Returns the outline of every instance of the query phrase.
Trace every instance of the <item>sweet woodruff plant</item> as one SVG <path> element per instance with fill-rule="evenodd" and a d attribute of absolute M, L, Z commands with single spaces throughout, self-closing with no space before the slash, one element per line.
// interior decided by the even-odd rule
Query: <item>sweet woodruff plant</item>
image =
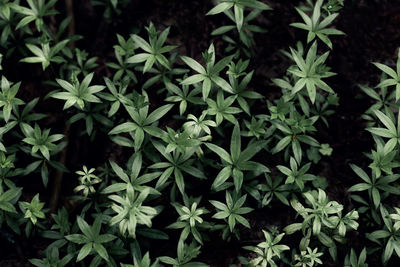
<path fill-rule="evenodd" d="M 400 57 L 395 66 L 373 63 L 383 73 L 381 82 L 375 87 L 359 86 L 375 103 L 363 114 L 375 144 L 365 160 L 371 163 L 366 168 L 350 165 L 358 182 L 349 188 L 352 206 L 329 193 L 329 180 L 315 172 L 321 159 L 335 153 L 328 143 L 321 143 L 319 127 L 329 127 L 329 116 L 334 113 L 339 99 L 329 79 L 336 74 L 327 64 L 336 39 L 342 38 L 343 32 L 335 28 L 335 22 L 344 4 L 342 0 L 307 0 L 298 5 L 293 31 L 304 37 L 282 51 L 290 64 L 282 76 L 272 78 L 270 87 L 277 92 L 271 95 L 251 82 L 258 67 L 251 63 L 257 55 L 255 35 L 267 34 L 258 19 L 275 11 L 263 0 L 217 0 L 205 16 L 218 18 L 221 23 L 212 33 L 219 46 L 212 43 L 201 53 L 187 56 L 168 38 L 171 28 L 151 23 L 134 34 L 109 36 L 115 42 L 113 58 L 91 57 L 77 42 L 86 36 L 75 35 L 73 20 L 63 2 L 55 0 L 1 0 L 0 5 L 0 44 L 3 55 L 0 101 L 2 125 L 0 129 L 0 231 L 12 244 L 16 240 L 41 241 L 46 246 L 28 261 L 35 266 L 208 266 L 215 263 L 209 248 L 214 242 L 227 247 L 239 244 L 230 266 L 366 266 L 369 261 L 384 265 L 400 257 L 400 210 L 392 201 L 399 193 L 400 112 L 397 101 L 400 97 Z M 45 89 L 35 98 L 24 92 L 27 88 L 21 72 L 21 82 L 7 76 L 17 65 L 22 68 L 36 66 L 46 79 L 37 82 Z M 97 148 L 92 154 L 103 161 L 94 167 L 91 160 L 69 158 L 67 151 L 86 144 L 70 137 L 72 128 L 83 138 L 89 137 L 90 142 L 108 144 L 108 151 Z M 122 13 L 130 1 L 122 0 L 90 1 L 104 10 L 104 18 L 109 24 Z M 352 247 L 351 239 L 358 235 L 365 241 L 362 247 Z M 285 217 L 272 215 L 279 210 L 285 210 Z M 54 116 L 61 113 L 65 119 L 57 120 Z"/>

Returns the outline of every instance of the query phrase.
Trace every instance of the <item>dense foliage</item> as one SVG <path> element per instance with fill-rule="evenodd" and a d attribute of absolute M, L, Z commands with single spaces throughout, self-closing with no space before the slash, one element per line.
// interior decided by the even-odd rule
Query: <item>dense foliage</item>
<path fill-rule="evenodd" d="M 358 155 L 370 165 L 348 164 L 358 182 L 346 188 L 350 198 L 344 202 L 329 190 L 330 181 L 319 172 L 321 159 L 330 157 L 335 150 L 319 135 L 321 129 L 329 129 L 330 117 L 340 102 L 329 78 L 337 74 L 327 64 L 336 38 L 343 38 L 344 32 L 335 28 L 335 21 L 344 5 L 342 0 L 306 0 L 295 7 L 298 16 L 292 25 L 302 38 L 291 47 L 283 47 L 282 53 L 292 65 L 281 71 L 284 75 L 270 80 L 275 93 L 270 95 L 253 84 L 252 60 L 258 56 L 254 36 L 260 34 L 268 35 L 267 30 L 258 24 L 256 19 L 274 12 L 273 5 L 260 0 L 218 0 L 204 17 L 220 17 L 217 21 L 228 23 L 219 25 L 211 33 L 219 44 L 210 43 L 203 53 L 187 55 L 169 38 L 170 26 L 149 24 L 145 29 L 136 29 L 126 36 L 116 33 L 108 38 L 114 40 L 114 55 L 110 58 L 91 57 L 78 43 L 86 37 L 75 34 L 73 13 L 68 5 L 56 0 L 1 0 L 0 5 L 0 46 L 3 54 L 0 102 L 2 126 L 0 130 L 0 232 L 3 244 L 15 245 L 19 242 L 41 243 L 43 249 L 28 259 L 33 266 L 210 266 L 218 266 L 209 248 L 241 246 L 227 263 L 231 266 L 348 266 L 355 267 L 397 264 L 400 256 L 400 210 L 397 206 L 399 191 L 400 112 L 398 102 L 400 98 L 400 50 L 396 65 L 373 62 L 382 78 L 377 86 L 360 85 L 361 90 L 374 102 L 363 115 L 373 142 L 370 153 Z M 90 4 L 102 7 L 105 22 L 113 23 L 129 4 L 129 0 L 97 0 Z M 36 67 L 40 68 L 41 78 L 37 83 L 44 90 L 31 96 L 23 79 L 26 71 Z M 88 144 L 89 155 L 98 160 L 69 158 L 67 151 Z M 21 81 L 9 79 L 8 74 L 12 68 L 19 68 Z M 355 245 L 350 241 L 359 238 L 363 241 Z"/>

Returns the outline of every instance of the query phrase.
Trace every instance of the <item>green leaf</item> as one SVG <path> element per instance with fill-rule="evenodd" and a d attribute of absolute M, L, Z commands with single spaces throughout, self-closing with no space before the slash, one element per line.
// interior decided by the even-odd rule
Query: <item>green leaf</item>
<path fill-rule="evenodd" d="M 83 217 L 78 216 L 77 218 L 77 222 L 79 227 L 83 234 L 87 236 L 87 237 L 91 237 L 93 236 L 92 231 L 90 227 L 84 219 L 81 218 Z"/>
<path fill-rule="evenodd" d="M 372 198 L 375 208 L 378 208 L 381 199 L 380 194 L 377 188 L 372 188 Z"/>
<path fill-rule="evenodd" d="M 119 178 L 121 178 L 124 182 L 129 183 L 130 183 L 130 180 L 128 176 L 121 167 L 118 166 L 115 162 L 111 161 L 110 160 L 110 164 L 112 168 Z"/>
<path fill-rule="evenodd" d="M 91 241 L 90 243 L 86 244 L 81 248 L 77 257 L 76 263 L 77 262 L 78 262 L 82 260 L 91 252 L 93 244 Z"/>
<path fill-rule="evenodd" d="M 396 136 L 397 133 L 396 128 L 394 124 L 390 118 L 380 111 L 378 110 L 376 110 L 374 111 L 376 115 L 383 124 L 388 128 L 390 132 Z"/>
<path fill-rule="evenodd" d="M 203 100 L 206 100 L 208 97 L 211 89 L 211 85 L 212 85 L 211 81 L 208 77 L 204 79 L 202 86 L 202 92 Z"/>
<path fill-rule="evenodd" d="M 179 83 L 183 84 L 181 85 L 188 85 L 198 83 L 202 81 L 207 78 L 202 74 L 196 74 L 191 76 L 190 76 L 185 79 Z"/>
<path fill-rule="evenodd" d="M 320 232 L 317 237 L 318 237 L 319 241 L 324 245 L 325 245 L 325 246 L 330 248 L 335 246 L 335 244 L 333 240 L 327 235 L 323 232 Z"/>
<path fill-rule="evenodd" d="M 227 92 L 233 94 L 234 92 L 230 84 L 220 77 L 216 76 L 214 76 L 210 79 L 214 82 L 222 89 Z"/>
<path fill-rule="evenodd" d="M 167 180 L 172 174 L 174 170 L 174 167 L 170 167 L 166 169 L 162 174 L 158 180 L 156 186 L 156 188 L 158 188 L 165 184 Z"/>
<path fill-rule="evenodd" d="M 299 164 L 301 163 L 302 155 L 302 150 L 300 144 L 300 143 L 296 138 L 294 141 L 293 139 L 292 146 L 293 153 L 294 155 L 296 160 Z"/>
<path fill-rule="evenodd" d="M 145 40 L 139 36 L 135 34 L 134 33 L 131 37 L 136 44 L 142 49 L 151 54 L 152 54 L 153 50 L 151 46 Z"/>
<path fill-rule="evenodd" d="M 210 10 L 206 15 L 213 15 L 221 13 L 233 7 L 234 3 L 232 2 L 222 2 Z"/>
<path fill-rule="evenodd" d="M 160 257 L 159 256 L 160 261 L 167 264 L 174 266 L 179 264 L 180 263 L 176 260 L 170 257 L 164 256 Z"/>
<path fill-rule="evenodd" d="M 393 253 L 394 248 L 393 246 L 392 239 L 389 239 L 387 243 L 383 254 L 382 255 L 382 260 L 385 265 L 386 265 L 386 264 L 391 257 Z"/>
<path fill-rule="evenodd" d="M 210 143 L 205 143 L 205 144 L 208 148 L 214 152 L 224 160 L 230 164 L 233 164 L 231 157 L 225 150 L 218 146 L 214 144 Z"/>
<path fill-rule="evenodd" d="M 375 231 L 368 235 L 368 238 L 371 239 L 381 239 L 389 237 L 391 234 L 391 233 L 385 230 L 379 230 Z"/>
<path fill-rule="evenodd" d="M 394 134 L 387 129 L 374 127 L 370 127 L 372 128 L 367 128 L 366 130 L 376 135 L 388 138 L 390 138 L 397 137 Z"/>
<path fill-rule="evenodd" d="M 397 74 L 393 69 L 383 64 L 375 62 L 373 62 L 374 65 L 385 73 L 387 74 L 394 79 L 398 80 Z"/>
<path fill-rule="evenodd" d="M 240 3 L 245 6 L 261 10 L 271 10 L 272 8 L 266 4 L 260 1 L 248 0 L 240 0 Z"/>
<path fill-rule="evenodd" d="M 169 238 L 169 236 L 165 233 L 157 229 L 148 228 L 145 228 L 138 230 L 138 234 L 139 234 L 152 239 L 164 240 L 168 240 Z"/>
<path fill-rule="evenodd" d="M 232 174 L 236 191 L 237 192 L 239 192 L 242 186 L 243 182 L 243 172 L 239 170 L 236 168 L 234 168 Z"/>
<path fill-rule="evenodd" d="M 118 192 L 125 190 L 126 190 L 127 186 L 127 184 L 125 183 L 115 183 L 107 187 L 100 192 L 103 194 L 108 194 Z"/>
<path fill-rule="evenodd" d="M 240 156 L 241 150 L 241 144 L 240 129 L 238 124 L 235 124 L 232 134 L 230 148 L 232 161 L 235 162 L 237 162 Z"/>
<path fill-rule="evenodd" d="M 232 167 L 230 166 L 226 166 L 219 172 L 212 185 L 212 188 L 216 190 L 220 186 L 232 175 Z"/>
<path fill-rule="evenodd" d="M 373 184 L 372 183 L 369 177 L 362 169 L 357 166 L 353 164 L 350 164 L 350 166 L 355 173 L 363 180 L 367 183 L 369 184 Z"/>
<path fill-rule="evenodd" d="M 237 27 L 238 31 L 240 32 L 243 25 L 244 16 L 243 12 L 244 13 L 243 7 L 241 7 L 238 5 L 234 5 L 234 12 L 235 20 Z"/>
<path fill-rule="evenodd" d="M 97 243 L 93 243 L 93 247 L 98 254 L 105 260 L 108 262 L 109 261 L 109 257 L 107 251 L 104 247 L 103 245 Z"/>
<path fill-rule="evenodd" d="M 167 113 L 174 105 L 172 104 L 168 104 L 160 107 L 155 110 L 145 119 L 144 124 L 148 125 L 153 123 L 156 121 L 157 121 Z"/>
<path fill-rule="evenodd" d="M 363 191 L 367 190 L 371 188 L 371 185 L 369 184 L 364 183 L 361 183 L 354 185 L 349 188 L 348 191 L 351 192 L 359 191 Z"/>
<path fill-rule="evenodd" d="M 266 143 L 267 142 L 262 141 L 258 141 L 256 142 L 250 143 L 240 154 L 240 156 L 238 162 L 241 163 L 245 162 L 249 160 L 262 149 L 263 149 Z"/>
<path fill-rule="evenodd" d="M 293 223 L 295 224 L 291 224 L 287 226 L 283 229 L 286 233 L 287 234 L 289 235 L 294 233 L 302 229 L 302 223 Z"/>
<path fill-rule="evenodd" d="M 146 53 L 140 53 L 128 58 L 126 61 L 128 63 L 139 63 L 144 62 L 149 59 L 150 56 L 151 58 L 151 55 Z"/>
<path fill-rule="evenodd" d="M 175 180 L 176 184 L 177 184 L 178 188 L 182 195 L 184 194 L 185 190 L 184 191 L 185 186 L 184 179 L 181 171 L 177 168 L 174 169 Z"/>
<path fill-rule="evenodd" d="M 220 72 L 232 61 L 233 57 L 233 55 L 231 56 L 225 57 L 215 64 L 211 71 L 212 74 L 216 74 Z"/>
<path fill-rule="evenodd" d="M 73 92 L 75 89 L 73 85 L 66 81 L 61 79 L 56 79 L 57 83 L 64 89 L 70 92 Z"/>
<path fill-rule="evenodd" d="M 236 28 L 235 26 L 231 25 L 224 25 L 226 26 L 222 26 L 218 28 L 213 31 L 212 31 L 211 35 L 221 35 Z"/>
<path fill-rule="evenodd" d="M 275 147 L 274 146 L 273 152 L 274 154 L 279 152 L 286 148 L 287 147 L 291 141 L 292 137 L 291 136 L 287 136 L 285 137 L 279 141 Z"/>
<path fill-rule="evenodd" d="M 206 74 L 204 67 L 195 60 L 189 57 L 183 56 L 181 56 L 181 59 L 191 68 L 197 72 L 201 74 Z"/>

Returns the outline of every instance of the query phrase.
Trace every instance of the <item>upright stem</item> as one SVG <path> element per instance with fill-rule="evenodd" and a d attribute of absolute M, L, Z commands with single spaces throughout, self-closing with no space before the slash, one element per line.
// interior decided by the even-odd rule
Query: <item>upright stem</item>
<path fill-rule="evenodd" d="M 71 16 L 71 22 L 70 22 L 68 30 L 69 30 L 69 36 L 71 36 L 75 34 L 75 21 L 73 5 L 73 0 L 65 0 L 65 3 L 67 11 L 67 14 L 70 18 Z M 70 45 L 72 47 L 74 47 L 74 42 L 71 42 Z"/>
<path fill-rule="evenodd" d="M 60 170 L 58 170 L 55 175 L 54 180 L 52 194 L 50 201 L 50 213 L 56 213 L 59 201 L 61 188 L 63 180 L 63 176 L 64 172 Z M 65 3 L 68 17 L 71 17 L 71 21 L 69 25 L 69 29 L 68 33 L 70 37 L 75 34 L 75 23 L 73 7 L 73 0 L 65 0 Z M 61 152 L 59 162 L 63 165 L 65 165 L 67 156 L 67 145 Z M 69 124 L 65 126 L 64 135 L 65 141 L 69 142 L 69 136 L 70 126 Z M 76 45 L 72 41 L 69 46 L 72 48 Z"/>

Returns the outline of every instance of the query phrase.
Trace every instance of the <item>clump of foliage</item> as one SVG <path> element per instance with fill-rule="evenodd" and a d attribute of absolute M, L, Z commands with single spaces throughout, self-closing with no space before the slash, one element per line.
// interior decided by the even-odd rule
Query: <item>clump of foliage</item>
<path fill-rule="evenodd" d="M 250 23 L 274 10 L 262 0 L 220 0 L 204 15 L 226 17 L 233 25 L 221 25 L 211 33 L 222 42 L 225 49 L 211 45 L 195 58 L 184 54 L 169 38 L 170 28 L 150 23 L 146 29 L 127 36 L 115 34 L 114 59 L 97 60 L 78 46 L 80 37 L 65 29 L 73 27 L 70 18 L 59 12 L 57 0 L 37 0 L 13 1 L 3 0 L 0 4 L 1 51 L 6 51 L 2 72 L 0 101 L 2 125 L 0 129 L 0 231 L 13 243 L 16 239 L 45 240 L 46 248 L 28 261 L 35 266 L 187 266 L 209 266 L 214 260 L 201 254 L 216 241 L 228 246 L 234 242 L 242 246 L 231 266 L 329 266 L 333 264 L 344 266 L 367 266 L 367 262 L 380 262 L 384 265 L 400 257 L 400 209 L 391 200 L 400 194 L 399 187 L 400 115 L 398 101 L 400 97 L 400 54 L 395 68 L 379 63 L 374 63 L 384 74 L 380 83 L 373 88 L 360 84 L 361 89 L 376 102 L 365 113 L 375 145 L 367 156 L 371 164 L 366 166 L 349 165 L 361 182 L 349 187 L 352 204 L 342 203 L 330 192 L 327 180 L 316 172 L 321 159 L 329 157 L 335 151 L 317 134 L 322 127 L 329 127 L 329 118 L 339 101 L 329 78 L 336 75 L 327 64 L 334 42 L 343 32 L 333 27 L 344 1 L 308 0 L 296 9 L 300 17 L 291 26 L 307 37 L 282 52 L 291 64 L 281 77 L 272 78 L 270 88 L 278 92 L 272 97 L 253 85 L 252 61 L 256 56 L 254 34 L 267 34 L 265 28 Z M 9 81 L 6 74 L 16 57 L 21 67 L 38 67 L 45 78 L 40 84 L 48 91 L 39 98 L 31 98 L 24 93 L 26 81 Z M 109 148 L 98 163 L 86 158 L 74 165 L 68 154 L 80 140 L 82 145 L 103 143 Z M 110 23 L 123 12 L 129 1 L 90 1 L 103 8 L 106 21 Z M 369 225 L 364 248 L 352 247 L 351 237 L 358 233 L 361 224 Z M 49 105 L 52 110 L 46 114 L 40 112 L 40 105 Z M 41 179 L 33 189 L 28 188 L 30 179 Z M 77 133 L 78 141 L 70 139 L 72 130 Z M 64 15 L 62 21 L 54 20 L 54 15 Z M 272 211 L 285 210 L 271 217 Z M 265 218 L 261 228 L 258 218 Z M 103 74 L 98 66 L 108 69 Z M 25 45 L 14 48 L 22 40 Z"/>

